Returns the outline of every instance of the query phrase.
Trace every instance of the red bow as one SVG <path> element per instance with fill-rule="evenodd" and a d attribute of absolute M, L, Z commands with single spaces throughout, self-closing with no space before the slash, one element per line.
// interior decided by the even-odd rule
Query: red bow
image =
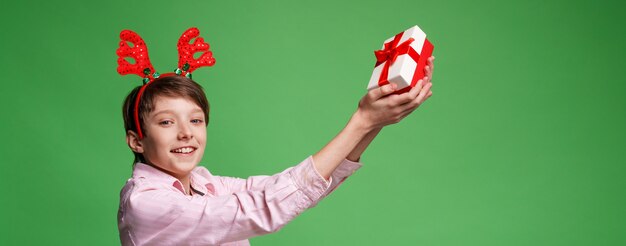
<path fill-rule="evenodd" d="M 401 44 L 394 47 L 394 46 L 398 41 L 395 40 L 384 44 L 384 49 L 375 51 L 375 55 L 377 60 L 376 67 L 386 61 L 389 65 L 393 64 L 399 55 L 405 54 L 409 53 L 410 45 L 414 40 L 413 38 L 409 38 L 409 39 L 405 41 Z"/>
<path fill-rule="evenodd" d="M 388 74 L 390 66 L 394 63 L 398 56 L 405 54 L 409 54 L 409 56 L 417 62 L 419 58 L 419 54 L 410 46 L 414 39 L 410 38 L 398 45 L 399 42 L 402 37 L 403 33 L 401 33 L 396 35 L 392 41 L 384 44 L 384 48 L 382 50 L 378 50 L 374 52 L 377 60 L 375 67 L 381 65 L 379 64 L 385 63 L 378 82 L 378 85 L 381 86 L 385 85 L 389 83 L 388 78 Z"/>

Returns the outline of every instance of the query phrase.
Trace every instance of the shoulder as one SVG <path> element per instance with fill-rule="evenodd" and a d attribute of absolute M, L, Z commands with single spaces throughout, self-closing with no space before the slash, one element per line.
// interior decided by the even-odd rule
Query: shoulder
<path fill-rule="evenodd" d="M 176 192 L 172 186 L 168 186 L 159 182 L 154 182 L 147 178 L 141 177 L 129 179 L 122 189 L 120 196 L 120 211 L 126 219 L 131 218 L 135 221 L 149 222 L 158 218 L 165 219 L 165 217 L 175 217 L 184 209 L 181 205 L 180 196 L 184 196 L 180 192 Z"/>
<path fill-rule="evenodd" d="M 213 176 L 209 170 L 206 167 L 202 166 L 196 166 L 192 171 L 192 173 L 196 174 L 208 179 L 209 178 L 213 177 Z"/>
<path fill-rule="evenodd" d="M 174 191 L 171 186 L 160 182 L 155 182 L 147 178 L 143 177 L 136 177 L 128 180 L 122 189 L 120 196 L 121 196 L 121 202 L 134 202 L 136 198 L 144 194 L 166 194 Z"/>

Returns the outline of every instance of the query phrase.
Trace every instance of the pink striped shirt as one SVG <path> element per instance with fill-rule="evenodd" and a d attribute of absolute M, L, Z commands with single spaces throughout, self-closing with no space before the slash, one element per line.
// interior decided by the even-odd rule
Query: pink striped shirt
<path fill-rule="evenodd" d="M 192 171 L 190 178 L 193 196 L 186 195 L 181 182 L 175 178 L 147 164 L 137 163 L 134 168 L 132 177 L 127 182 L 120 193 L 120 205 L 118 213 L 118 227 L 122 244 L 127 245 L 249 245 L 248 238 L 277 231 L 305 210 L 316 205 L 320 200 L 332 192 L 349 176 L 361 167 L 361 163 L 344 160 L 333 173 L 328 181 L 319 174 L 313 164 L 313 160 L 310 156 L 299 164 L 273 176 L 254 176 L 244 179 L 212 175 L 205 167 L 199 166 Z"/>

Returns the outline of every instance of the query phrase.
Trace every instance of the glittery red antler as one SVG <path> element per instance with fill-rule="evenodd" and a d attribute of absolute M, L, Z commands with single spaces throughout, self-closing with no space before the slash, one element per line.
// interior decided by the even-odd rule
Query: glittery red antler
<path fill-rule="evenodd" d="M 118 73 L 122 75 L 135 74 L 144 78 L 144 83 L 154 80 L 153 74 L 155 71 L 150 61 L 146 45 L 142 38 L 136 33 L 130 30 L 123 30 L 120 34 L 120 39 L 119 48 L 117 49 L 118 61 Z M 128 57 L 132 58 L 136 61 L 133 65 L 124 59 Z M 133 47 L 129 47 L 128 42 L 132 42 Z"/>
<path fill-rule="evenodd" d="M 206 43 L 202 37 L 199 37 L 199 31 L 196 27 L 192 27 L 185 31 L 180 38 L 178 42 L 179 61 L 178 68 L 182 70 L 182 75 L 186 75 L 189 77 L 187 74 L 192 72 L 196 69 L 200 67 L 207 66 L 212 66 L 215 64 L 215 60 L 212 55 L 212 53 L 209 49 L 210 47 L 208 43 Z M 194 54 L 197 52 L 204 52 L 198 59 L 194 59 Z M 192 38 L 196 38 L 192 44 L 189 43 Z"/>

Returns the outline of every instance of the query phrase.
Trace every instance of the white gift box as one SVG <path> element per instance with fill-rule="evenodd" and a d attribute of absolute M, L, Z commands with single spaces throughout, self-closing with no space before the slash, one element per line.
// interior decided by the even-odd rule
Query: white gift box
<path fill-rule="evenodd" d="M 381 50 L 375 52 L 377 57 L 377 63 L 374 69 L 368 85 L 368 90 L 376 88 L 389 83 L 393 83 L 397 85 L 396 93 L 399 94 L 407 91 L 416 85 L 418 80 L 424 77 L 424 69 L 427 60 L 432 54 L 434 47 L 426 37 L 426 35 L 418 26 L 414 26 L 385 41 Z M 386 79 L 380 76 L 387 72 Z"/>

